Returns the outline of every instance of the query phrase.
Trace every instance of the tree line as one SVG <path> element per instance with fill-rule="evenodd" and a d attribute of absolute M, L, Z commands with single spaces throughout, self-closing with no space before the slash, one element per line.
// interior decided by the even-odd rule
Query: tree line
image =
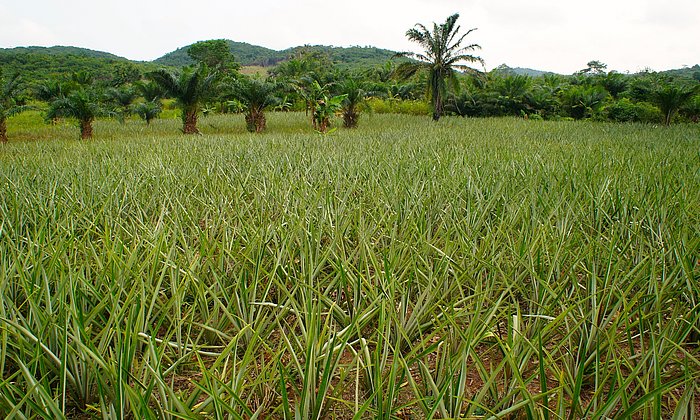
<path fill-rule="evenodd" d="M 362 69 L 351 69 L 336 65 L 327 53 L 311 48 L 296 49 L 293 56 L 273 68 L 264 76 L 243 76 L 226 40 L 203 41 L 192 45 L 186 53 L 195 64 L 178 69 L 142 69 L 130 63 L 115 63 L 109 77 L 98 77 L 86 71 L 76 71 L 69 77 L 55 77 L 39 81 L 24 81 L 16 74 L 0 74 L 0 141 L 7 142 L 7 118 L 28 109 L 43 108 L 47 122 L 56 122 L 60 117 L 77 120 L 83 140 L 92 137 L 94 119 L 101 117 L 115 117 L 122 121 L 132 115 L 138 115 L 148 124 L 162 113 L 164 99 L 171 99 L 180 110 L 185 134 L 198 134 L 197 121 L 202 112 L 243 113 L 248 131 L 259 133 L 266 129 L 265 111 L 305 110 L 314 129 L 323 133 L 331 129 L 332 116 L 339 115 L 345 128 L 357 127 L 362 111 L 389 112 L 430 113 L 436 122 L 444 115 L 470 117 L 490 117 L 513 116 L 536 120 L 589 119 L 604 121 L 658 123 L 669 125 L 675 121 L 699 122 L 700 118 L 700 70 L 690 78 L 647 71 L 632 75 L 608 71 L 604 63 L 592 61 L 582 70 L 571 76 L 550 74 L 534 77 L 518 74 L 503 65 L 488 73 L 468 66 L 484 62 L 475 52 L 481 48 L 478 44 L 465 42 L 475 29 L 460 33 L 457 13 L 443 22 L 429 27 L 419 24 L 407 31 L 406 36 L 421 47 L 423 51 L 401 53 L 383 65 Z"/>

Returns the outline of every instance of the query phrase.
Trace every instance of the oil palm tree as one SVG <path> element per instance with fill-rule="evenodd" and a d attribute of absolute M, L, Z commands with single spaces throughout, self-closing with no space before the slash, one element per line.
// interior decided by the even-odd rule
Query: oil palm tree
<path fill-rule="evenodd" d="M 342 103 L 341 111 L 343 118 L 343 123 L 345 128 L 353 128 L 357 127 L 359 121 L 361 108 L 368 108 L 366 101 L 367 92 L 363 88 L 362 84 L 357 79 L 350 77 L 345 80 L 338 85 L 340 93 L 346 96 Z"/>
<path fill-rule="evenodd" d="M 145 121 L 147 125 L 150 125 L 151 121 L 159 116 L 162 112 L 162 108 L 160 102 L 156 98 L 156 100 L 141 102 L 132 107 L 132 112 L 137 115 Z"/>
<path fill-rule="evenodd" d="M 66 118 L 73 118 L 77 120 L 80 128 L 81 138 L 83 140 L 92 138 L 93 132 L 93 122 L 99 116 L 107 115 L 108 111 L 103 106 L 99 99 L 99 95 L 91 87 L 81 87 L 73 91 L 66 96 L 58 98 L 51 102 L 45 118 L 49 120 L 61 117 Z"/>
<path fill-rule="evenodd" d="M 234 97 L 242 103 L 245 107 L 245 119 L 248 132 L 262 133 L 266 127 L 266 122 L 265 111 L 269 108 L 276 105 L 279 100 L 275 95 L 279 85 L 270 81 L 257 78 L 252 78 L 242 77 L 233 84 L 232 89 Z"/>
<path fill-rule="evenodd" d="M 39 100 L 50 104 L 52 102 L 65 97 L 78 86 L 77 84 L 71 81 L 62 81 L 55 79 L 49 79 L 36 84 L 34 88 L 34 97 Z M 51 119 L 51 125 L 57 125 L 59 121 L 58 117 Z"/>
<path fill-rule="evenodd" d="M 166 94 L 176 99 L 178 105 L 182 110 L 183 130 L 183 134 L 198 134 L 197 123 L 200 106 L 211 94 L 216 80 L 216 75 L 208 70 L 207 66 L 203 64 L 195 68 L 187 68 L 178 74 L 163 69 L 152 72 L 147 76 L 163 89 Z"/>
<path fill-rule="evenodd" d="M 22 94 L 23 88 L 19 75 L 17 74 L 11 75 L 6 80 L 0 72 L 0 142 L 5 143 L 8 141 L 7 132 L 7 118 L 23 111 L 28 107 L 21 105 L 20 95 Z"/>
<path fill-rule="evenodd" d="M 396 56 L 416 60 L 404 63 L 397 68 L 397 72 L 407 78 L 421 70 L 428 72 L 428 86 L 433 112 L 433 120 L 437 121 L 442 116 L 448 81 L 456 82 L 456 70 L 467 71 L 474 69 L 463 63 L 484 63 L 481 58 L 470 53 L 481 48 L 478 44 L 473 44 L 462 46 L 464 39 L 477 28 L 468 30 L 464 35 L 459 35 L 460 26 L 456 25 L 459 14 L 453 14 L 442 24 L 433 23 L 433 30 L 428 30 L 423 24 L 416 24 L 414 28 L 407 30 L 406 35 L 409 40 L 417 43 L 424 49 L 424 53 L 402 52 Z"/>
<path fill-rule="evenodd" d="M 126 84 L 125 86 L 111 88 L 107 90 L 106 97 L 107 101 L 112 105 L 119 120 L 122 124 L 125 123 L 126 119 L 133 111 L 133 104 L 139 95 L 135 88 Z"/>

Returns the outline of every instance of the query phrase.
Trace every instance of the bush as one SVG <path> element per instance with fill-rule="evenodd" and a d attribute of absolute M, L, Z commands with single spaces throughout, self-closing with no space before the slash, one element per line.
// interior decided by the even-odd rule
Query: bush
<path fill-rule="evenodd" d="M 655 123 L 659 123 L 662 118 L 661 111 L 655 106 L 647 102 L 633 102 L 626 98 L 623 98 L 608 105 L 604 108 L 603 113 L 608 120 L 619 122 L 632 122 Z"/>

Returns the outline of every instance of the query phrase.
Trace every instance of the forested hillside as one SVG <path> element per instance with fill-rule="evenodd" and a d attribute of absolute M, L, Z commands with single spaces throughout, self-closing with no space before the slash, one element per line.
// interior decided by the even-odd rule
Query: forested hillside
<path fill-rule="evenodd" d="M 313 46 L 300 46 L 278 51 L 267 48 L 240 42 L 226 40 L 230 47 L 231 52 L 238 63 L 244 66 L 273 66 L 281 62 L 298 55 L 301 51 L 314 52 L 326 54 L 339 65 L 347 67 L 369 67 L 381 64 L 392 58 L 397 52 L 373 47 L 363 47 L 355 46 L 351 47 Z M 167 54 L 155 60 L 154 63 L 171 66 L 183 66 L 193 64 L 193 60 L 188 56 L 187 51 L 192 45 L 188 45 Z"/>
<path fill-rule="evenodd" d="M 55 46 L 53 47 L 20 47 L 9 49 L 0 49 L 0 67 L 6 74 L 20 73 L 25 80 L 44 80 L 60 76 L 64 76 L 82 72 L 90 73 L 93 77 L 99 80 L 110 80 L 121 75 L 126 77 L 129 73 L 135 75 L 157 67 L 153 64 L 137 62 L 108 53 L 75 47 Z"/>

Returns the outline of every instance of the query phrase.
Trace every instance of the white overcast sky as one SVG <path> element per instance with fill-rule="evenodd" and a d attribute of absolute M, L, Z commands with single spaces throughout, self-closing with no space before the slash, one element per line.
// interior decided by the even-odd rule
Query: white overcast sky
<path fill-rule="evenodd" d="M 151 60 L 175 49 L 200 40 L 224 38 L 245 42 L 279 50 L 305 44 L 318 44 L 342 46 L 369 45 L 395 50 L 416 50 L 416 46 L 406 41 L 405 32 L 416 23 L 441 22 L 452 13 L 459 13 L 462 29 L 477 27 L 467 40 L 483 46 L 479 54 L 485 59 L 487 70 L 506 63 L 512 67 L 526 67 L 568 74 L 585 67 L 586 62 L 594 59 L 607 63 L 610 69 L 633 72 L 646 68 L 662 70 L 700 63 L 700 0 L 388 0 L 355 0 L 351 1 L 311 0 L 280 1 L 266 0 L 187 0 L 63 0 L 0 0 L 0 47 L 71 45 L 109 52 L 135 60 Z"/>

